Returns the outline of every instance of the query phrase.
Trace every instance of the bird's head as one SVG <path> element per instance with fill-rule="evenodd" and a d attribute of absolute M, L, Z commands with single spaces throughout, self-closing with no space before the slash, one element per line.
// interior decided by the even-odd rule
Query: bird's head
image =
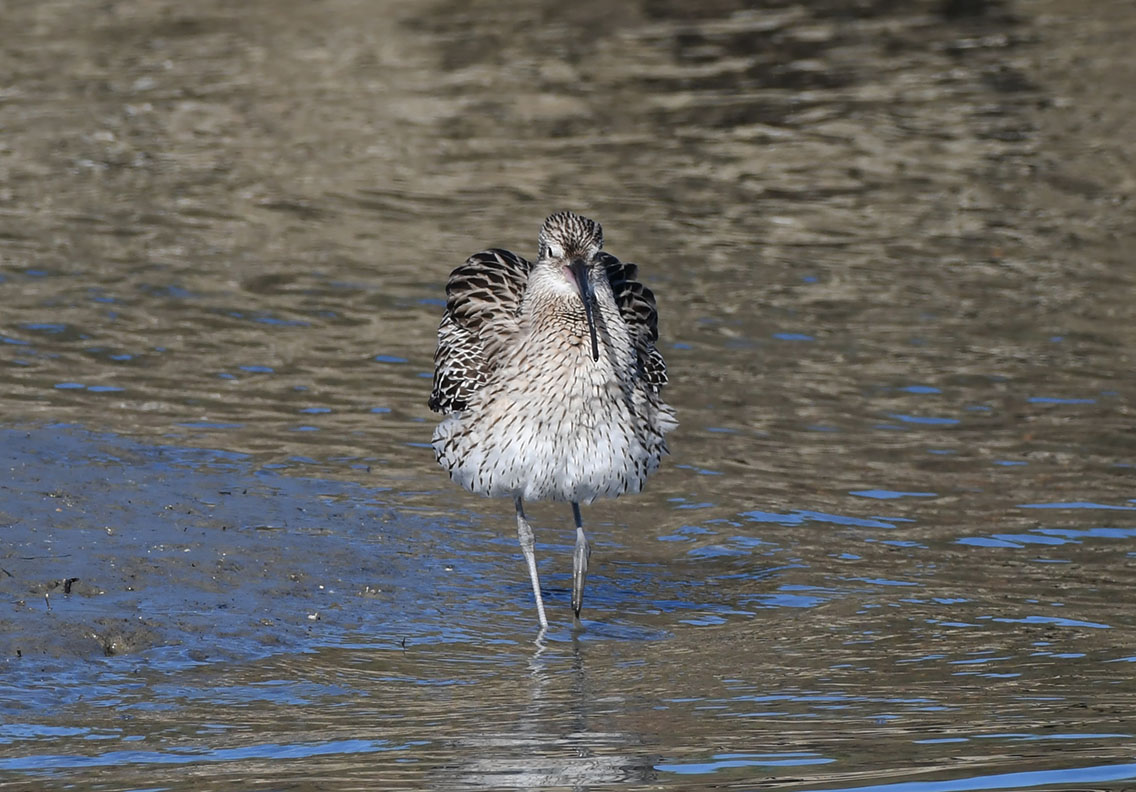
<path fill-rule="evenodd" d="M 583 303 L 590 336 L 593 360 L 598 360 L 599 356 L 595 319 L 595 298 L 594 281 L 602 267 L 599 255 L 603 245 L 603 232 L 599 223 L 569 211 L 562 211 L 551 215 L 545 220 L 539 235 L 539 246 L 538 265 L 549 267 L 559 272 L 568 284 L 572 285 Z"/>
<path fill-rule="evenodd" d="M 539 259 L 554 262 L 579 258 L 589 262 L 603 248 L 603 231 L 599 223 L 569 211 L 561 211 L 551 215 L 545 220 L 539 235 Z"/>

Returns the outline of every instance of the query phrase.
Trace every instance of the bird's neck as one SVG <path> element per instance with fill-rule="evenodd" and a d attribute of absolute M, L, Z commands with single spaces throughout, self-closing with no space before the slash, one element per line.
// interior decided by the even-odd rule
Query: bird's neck
<path fill-rule="evenodd" d="M 528 334 L 536 343 L 537 348 L 546 349 L 552 354 L 554 349 L 576 349 L 582 357 L 592 360 L 590 334 L 582 299 L 573 288 L 560 288 L 560 284 L 531 283 L 524 298 L 521 309 L 521 317 Z M 605 279 L 597 279 L 595 286 L 596 308 L 594 312 L 597 334 L 599 363 L 620 371 L 628 361 L 622 360 L 631 353 L 631 343 L 627 328 L 619 314 L 610 285 Z"/>

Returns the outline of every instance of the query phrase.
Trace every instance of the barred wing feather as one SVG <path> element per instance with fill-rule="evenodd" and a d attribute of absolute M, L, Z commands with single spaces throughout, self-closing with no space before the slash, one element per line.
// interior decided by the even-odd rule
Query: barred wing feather
<path fill-rule="evenodd" d="M 498 364 L 502 350 L 518 329 L 518 315 L 531 266 L 527 260 L 506 250 L 492 249 L 474 255 L 452 272 L 446 285 L 447 305 L 438 332 L 438 345 L 434 356 L 435 372 L 429 407 L 436 412 L 447 413 L 463 410 L 472 396 L 488 379 Z"/>
<path fill-rule="evenodd" d="M 631 330 L 636 351 L 640 378 L 652 390 L 657 394 L 668 381 L 665 362 L 656 345 L 658 338 L 658 316 L 655 297 L 652 291 L 637 280 L 637 265 L 621 261 L 609 254 L 600 253 L 621 316 Z"/>

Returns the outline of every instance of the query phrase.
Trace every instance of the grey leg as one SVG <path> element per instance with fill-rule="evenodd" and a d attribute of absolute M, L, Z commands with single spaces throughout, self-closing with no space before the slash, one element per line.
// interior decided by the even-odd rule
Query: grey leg
<path fill-rule="evenodd" d="M 572 502 L 573 513 L 577 530 L 573 559 L 573 572 L 572 605 L 577 621 L 582 608 L 584 590 L 590 552 L 590 547 L 583 530 L 580 509 L 578 503 Z"/>
<path fill-rule="evenodd" d="M 519 542 L 528 567 L 536 603 L 542 633 L 548 626 L 541 594 L 534 549 L 534 539 L 533 530 L 525 518 L 522 499 L 518 497 L 515 501 Z"/>

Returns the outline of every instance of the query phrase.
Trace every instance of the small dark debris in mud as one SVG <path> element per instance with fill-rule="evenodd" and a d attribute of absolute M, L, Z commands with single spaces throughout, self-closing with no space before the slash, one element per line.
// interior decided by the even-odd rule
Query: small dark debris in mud
<path fill-rule="evenodd" d="M 53 595 L 73 595 L 92 597 L 106 593 L 98 586 L 77 576 L 70 576 L 63 578 L 57 578 L 28 585 L 27 592 L 33 595 L 42 595 L 46 597 Z"/>

